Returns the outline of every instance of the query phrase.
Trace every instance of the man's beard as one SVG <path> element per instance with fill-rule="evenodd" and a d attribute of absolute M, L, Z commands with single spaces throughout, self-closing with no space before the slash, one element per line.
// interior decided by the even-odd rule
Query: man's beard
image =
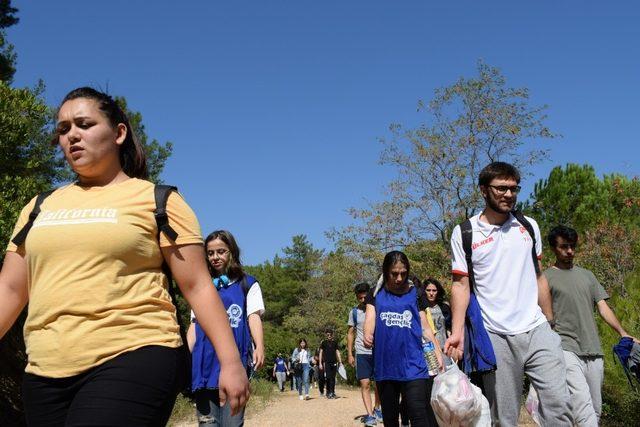
<path fill-rule="evenodd" d="M 499 203 L 490 196 L 492 195 L 488 195 L 485 199 L 487 206 L 493 210 L 494 211 L 501 214 L 506 214 L 510 212 L 515 204 L 515 199 L 513 202 L 508 208 L 501 207 Z"/>

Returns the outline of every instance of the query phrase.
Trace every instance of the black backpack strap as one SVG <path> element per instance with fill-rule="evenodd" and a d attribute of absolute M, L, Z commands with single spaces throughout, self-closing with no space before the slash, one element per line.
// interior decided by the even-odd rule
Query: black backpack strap
<path fill-rule="evenodd" d="M 160 233 L 164 233 L 166 237 L 173 241 L 175 241 L 178 236 L 174 229 L 170 226 L 166 209 L 168 198 L 171 192 L 178 191 L 177 187 L 166 185 L 155 185 L 154 194 L 156 207 L 154 212 L 154 216 L 158 227 L 158 240 L 160 236 Z"/>
<path fill-rule="evenodd" d="M 37 197 L 34 206 L 30 214 L 27 222 L 22 228 L 14 237 L 11 241 L 17 246 L 21 246 L 25 241 L 28 234 L 41 210 L 41 205 L 44 200 L 51 194 L 56 190 L 54 189 L 41 193 Z"/>
<path fill-rule="evenodd" d="M 512 212 L 514 216 L 522 226 L 524 226 L 527 231 L 532 239 L 532 257 L 537 277 L 540 276 L 541 272 L 536 251 L 536 245 L 537 243 L 534 230 L 532 225 L 525 217 L 521 211 L 517 209 Z"/>
<path fill-rule="evenodd" d="M 169 196 L 173 191 L 178 191 L 176 186 L 163 185 L 157 184 L 154 188 L 155 207 L 154 214 L 158 230 L 157 238 L 159 244 L 161 232 L 167 237 L 174 242 L 178 236 L 177 232 L 170 226 L 166 209 Z M 173 303 L 176 308 L 176 315 L 178 323 L 183 339 L 186 339 L 186 329 L 178 312 L 178 303 L 171 272 L 167 263 L 163 260 L 162 269 L 168 280 L 168 291 Z"/>
<path fill-rule="evenodd" d="M 474 293 L 475 281 L 472 260 L 472 249 L 473 231 L 471 223 L 469 218 L 460 224 L 462 243 L 463 249 L 465 253 L 465 257 L 467 265 L 467 270 L 468 274 L 470 291 Z"/>

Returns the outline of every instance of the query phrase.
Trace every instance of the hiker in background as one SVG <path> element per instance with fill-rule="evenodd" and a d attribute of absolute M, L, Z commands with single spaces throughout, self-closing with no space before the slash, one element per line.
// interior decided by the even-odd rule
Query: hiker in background
<path fill-rule="evenodd" d="M 282 354 L 283 353 L 278 353 L 274 363 L 273 371 L 273 375 L 276 379 L 280 392 L 284 392 L 284 384 L 285 386 L 287 376 L 289 373 L 287 366 L 287 363 Z"/>
<path fill-rule="evenodd" d="M 314 355 L 314 360 L 318 385 L 318 389 L 321 396 L 325 395 L 326 378 L 325 373 L 320 364 L 320 348 L 317 348 Z"/>
<path fill-rule="evenodd" d="M 470 356 L 464 352 L 465 346 L 478 344 L 465 341 L 465 315 L 477 315 L 478 320 L 468 323 L 474 327 L 483 327 L 489 334 L 485 343 L 490 347 L 479 346 L 476 350 L 494 355 L 497 369 L 484 375 L 484 389 L 491 406 L 493 424 L 512 426 L 517 425 L 520 408 L 524 373 L 528 376 L 539 396 L 541 417 L 544 425 L 571 426 L 572 422 L 564 361 L 559 336 L 553 332 L 549 323 L 552 319 L 550 294 L 546 278 L 540 273 L 539 258 L 543 254 L 539 228 L 535 221 L 513 210 L 520 187 L 520 174 L 513 165 L 495 161 L 484 168 L 479 175 L 479 187 L 486 204 L 482 212 L 454 228 L 451 239 L 453 284 L 451 294 L 452 318 L 452 332 L 445 345 L 446 352 L 457 361 Z"/>
<path fill-rule="evenodd" d="M 442 349 L 448 336 L 448 331 L 451 327 L 451 313 L 449 305 L 445 301 L 446 292 L 444 288 L 439 281 L 433 278 L 428 278 L 423 281 L 428 304 L 428 322 L 434 333 L 436 338 Z"/>
<path fill-rule="evenodd" d="M 220 298 L 210 282 L 203 256 L 199 224 L 192 210 L 177 192 L 168 193 L 165 217 L 155 219 L 154 184 L 148 181 L 145 155 L 124 112 L 110 95 L 83 86 L 67 94 L 58 110 L 55 138 L 68 164 L 76 174 L 76 181 L 32 200 L 22 209 L 6 252 L 0 276 L 0 338 L 5 334 L 28 303 L 24 334 L 28 359 L 22 392 L 27 424 L 31 426 L 84 425 L 98 421 L 105 425 L 165 425 L 170 415 L 181 383 L 180 366 L 186 367 L 186 354 L 176 321 L 176 311 L 168 291 L 170 284 L 161 267 L 166 263 L 186 299 L 202 319 L 203 327 L 222 357 L 220 390 L 234 412 L 244 406 L 249 394 L 248 382 L 238 355 Z"/>
<path fill-rule="evenodd" d="M 310 355 L 310 367 L 309 378 L 310 388 L 313 388 L 317 386 L 317 358 L 315 352 L 313 352 L 315 353 Z"/>
<path fill-rule="evenodd" d="M 306 339 L 302 338 L 299 342 L 298 347 L 294 350 L 294 354 L 292 357 L 296 362 L 296 366 L 297 388 L 300 400 L 309 400 L 309 383 L 310 361 L 310 357 Z"/>
<path fill-rule="evenodd" d="M 205 251 L 209 266 L 211 286 L 217 288 L 227 313 L 227 321 L 232 329 L 235 342 L 247 375 L 253 370 L 259 370 L 264 362 L 264 348 L 261 316 L 264 312 L 264 305 L 260 286 L 256 279 L 244 272 L 241 261 L 239 248 L 233 235 L 225 230 L 217 230 L 208 235 L 205 241 Z M 229 426 L 238 426 L 244 423 L 244 410 L 232 416 L 229 406 L 221 402 L 219 391 L 220 359 L 201 327 L 198 317 L 192 314 L 192 323 L 189 329 L 189 341 L 193 342 L 192 359 L 192 390 L 195 394 L 197 418 L 200 426 L 220 425 Z"/>
<path fill-rule="evenodd" d="M 319 356 L 319 364 L 320 370 L 324 372 L 326 384 L 326 397 L 329 399 L 336 399 L 335 386 L 337 368 L 342 362 L 340 353 L 337 346 L 337 342 L 335 341 L 332 329 L 328 328 L 325 331 L 325 340 L 321 341 Z"/>
<path fill-rule="evenodd" d="M 579 426 L 598 426 L 600 417 L 602 401 L 601 390 L 604 374 L 603 354 L 593 313 L 595 307 L 603 320 L 622 337 L 630 337 L 618 320 L 606 301 L 610 297 L 592 272 L 574 265 L 574 259 L 578 242 L 578 234 L 574 229 L 561 225 L 552 229 L 548 236 L 548 242 L 556 258 L 555 264 L 544 272 L 549 284 L 551 291 L 556 332 L 560 335 L 567 372 L 567 382 L 571 398 L 571 405 L 574 421 Z M 631 337 L 634 341 L 638 342 L 637 338 Z"/>
<path fill-rule="evenodd" d="M 301 380 L 301 367 L 300 367 L 297 355 L 298 353 L 298 347 L 295 347 L 291 354 L 289 358 L 290 382 L 290 387 L 291 391 L 298 390 L 298 387 Z"/>
<path fill-rule="evenodd" d="M 398 426 L 401 397 L 406 406 L 407 415 L 412 426 L 438 426 L 430 404 L 431 390 L 434 380 L 429 376 L 427 363 L 423 355 L 422 348 L 423 341 L 434 341 L 435 337 L 427 324 L 425 311 L 428 307 L 426 296 L 409 281 L 410 265 L 406 255 L 399 251 L 391 251 L 385 255 L 382 267 L 382 275 L 376 287 L 368 293 L 365 300 L 366 310 L 363 343 L 369 348 L 373 347 L 374 375 L 381 401 L 383 420 L 385 427 Z M 435 352 L 441 369 L 444 367 L 440 348 L 436 345 Z"/>
<path fill-rule="evenodd" d="M 374 385 L 375 401 L 375 407 L 371 401 L 370 388 L 373 377 L 373 367 L 374 369 L 372 350 L 365 347 L 363 341 L 365 313 L 366 306 L 364 303 L 365 298 L 370 289 L 369 283 L 364 282 L 354 285 L 354 291 L 358 304 L 350 311 L 347 323 L 348 327 L 347 338 L 348 363 L 356 368 L 356 378 L 359 382 L 364 406 L 367 414 L 363 421 L 366 426 L 376 426 L 378 419 L 382 422 L 382 413 L 380 409 L 380 403 L 377 389 Z"/>

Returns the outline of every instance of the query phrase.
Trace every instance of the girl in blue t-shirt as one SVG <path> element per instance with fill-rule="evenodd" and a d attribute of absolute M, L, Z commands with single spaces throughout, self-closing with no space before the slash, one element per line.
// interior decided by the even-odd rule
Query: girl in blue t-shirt
<path fill-rule="evenodd" d="M 205 249 L 212 278 L 212 286 L 216 287 L 226 310 L 241 360 L 247 369 L 248 374 L 253 370 L 259 369 L 264 364 L 264 348 L 261 316 L 264 311 L 264 305 L 260 288 L 255 278 L 244 273 L 240 259 L 240 250 L 232 234 L 224 230 L 218 230 L 210 234 L 205 240 Z M 192 351 L 192 390 L 195 395 L 197 417 L 200 426 L 222 425 L 227 426 L 241 426 L 244 420 L 244 410 L 231 417 L 229 404 L 221 405 L 218 387 L 220 364 L 215 350 L 199 325 L 197 320 L 192 314 L 192 323 L 188 332 L 189 347 Z"/>
<path fill-rule="evenodd" d="M 434 335 L 427 323 L 425 311 L 428 305 L 424 292 L 416 288 L 408 279 L 410 268 L 409 261 L 406 255 L 399 251 L 393 251 L 386 254 L 382 267 L 382 280 L 377 287 L 370 292 L 365 301 L 367 306 L 364 327 L 364 344 L 369 347 L 373 346 L 374 376 L 381 401 L 384 426 L 398 426 L 400 396 L 406 404 L 407 414 L 412 426 L 438 426 L 430 404 L 430 397 L 433 379 L 429 377 L 427 365 L 422 350 L 422 341 L 434 341 Z M 436 353 L 440 366 L 443 367 L 441 349 L 436 345 Z"/>

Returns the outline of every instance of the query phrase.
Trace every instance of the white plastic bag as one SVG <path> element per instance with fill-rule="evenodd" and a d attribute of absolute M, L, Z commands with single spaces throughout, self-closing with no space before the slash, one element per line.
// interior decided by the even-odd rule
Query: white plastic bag
<path fill-rule="evenodd" d="M 480 413 L 471 424 L 472 427 L 491 427 L 491 416 L 490 407 L 489 403 L 487 399 L 482 393 L 479 387 L 472 385 L 474 392 L 478 397 L 481 401 L 481 411 Z"/>
<path fill-rule="evenodd" d="M 343 364 L 340 364 L 337 370 L 338 373 L 343 380 L 347 380 L 347 377 L 346 370 Z"/>
<path fill-rule="evenodd" d="M 541 426 L 539 411 L 539 401 L 538 396 L 536 391 L 532 385 L 530 385 L 528 394 L 525 403 L 525 407 L 527 411 L 530 415 L 537 426 Z"/>
<path fill-rule="evenodd" d="M 489 424 L 477 424 L 480 420 L 483 410 L 483 397 L 480 389 L 472 385 L 468 377 L 454 364 L 445 372 L 435 377 L 431 397 L 431 404 L 435 415 L 439 425 L 446 427 L 465 427 L 470 426 L 479 427 L 491 424 L 489 419 Z M 488 401 L 485 406 L 488 408 Z"/>

